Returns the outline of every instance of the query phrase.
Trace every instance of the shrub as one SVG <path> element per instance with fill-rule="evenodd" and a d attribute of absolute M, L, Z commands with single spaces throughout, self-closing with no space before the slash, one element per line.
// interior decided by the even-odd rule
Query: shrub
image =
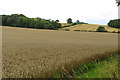
<path fill-rule="evenodd" d="M 73 30 L 76 31 L 81 31 L 79 30 Z"/>
<path fill-rule="evenodd" d="M 100 25 L 96 31 L 99 32 L 107 32 L 107 30 L 105 30 L 105 28 L 101 26 Z"/>
<path fill-rule="evenodd" d="M 94 32 L 91 30 L 87 31 L 90 32 Z"/>
<path fill-rule="evenodd" d="M 69 27 L 73 25 L 64 25 L 66 26 L 61 26 L 64 27 Z"/>
<path fill-rule="evenodd" d="M 72 23 L 71 26 L 76 25 L 78 24 L 76 23 Z"/>
<path fill-rule="evenodd" d="M 120 33 L 120 31 L 116 32 L 119 33 Z"/>
<path fill-rule="evenodd" d="M 65 29 L 65 31 L 71 31 L 69 29 Z"/>
<path fill-rule="evenodd" d="M 114 30 L 112 33 L 116 33 Z"/>

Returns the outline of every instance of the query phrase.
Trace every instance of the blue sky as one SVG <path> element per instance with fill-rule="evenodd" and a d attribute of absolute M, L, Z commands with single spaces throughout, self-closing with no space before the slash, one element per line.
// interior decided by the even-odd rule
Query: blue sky
<path fill-rule="evenodd" d="M 59 22 L 65 23 L 68 18 L 72 18 L 74 23 L 77 19 L 78 20 L 92 24 L 107 24 L 109 20 L 113 19 L 117 19 L 118 17 L 118 10 L 117 5 L 115 0 L 2 0 L 0 6 L 0 14 L 13 14 L 17 13 L 19 14 L 23 14 L 29 17 L 38 17 L 47 19 L 51 19 L 55 20 L 58 19 L 61 21 Z"/>

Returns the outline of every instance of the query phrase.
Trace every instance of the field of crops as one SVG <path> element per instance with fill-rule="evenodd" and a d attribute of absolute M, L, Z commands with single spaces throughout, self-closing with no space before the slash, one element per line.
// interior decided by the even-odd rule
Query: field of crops
<path fill-rule="evenodd" d="M 117 28 L 113 28 L 106 25 L 102 25 L 88 24 L 78 24 L 73 26 L 62 28 L 58 29 L 61 30 L 69 29 L 71 31 L 77 30 L 84 31 L 96 31 L 100 25 L 101 26 L 104 27 L 106 31 L 107 30 L 109 32 L 118 32 L 118 29 Z M 62 23 L 63 26 L 68 25 L 67 23 L 65 24 L 66 23 Z"/>
<path fill-rule="evenodd" d="M 112 55 L 108 57 L 105 57 L 99 60 L 85 63 L 85 64 L 79 66 L 75 69 L 72 71 L 66 72 L 68 73 L 64 72 L 59 72 L 53 75 L 53 78 L 76 78 L 74 79 L 79 78 L 89 78 L 87 79 L 92 78 L 96 78 L 94 79 L 99 78 L 103 78 L 101 79 L 106 78 L 108 78 L 113 80 L 113 78 L 116 79 L 114 78 L 118 78 L 120 77 L 118 71 L 119 73 L 119 70 L 118 63 L 119 65 L 118 60 L 120 57 L 120 55 L 116 54 L 114 55 Z"/>
<path fill-rule="evenodd" d="M 70 25 L 68 23 L 61 23 L 61 27 L 62 26 Z"/>
<path fill-rule="evenodd" d="M 2 38 L 3 42 L 2 47 L 2 58 L 3 64 L 2 73 L 3 71 L 2 77 L 5 78 L 11 77 L 12 78 L 44 78 L 49 77 L 55 73 L 59 71 L 67 71 L 72 69 L 78 65 L 88 61 L 91 60 L 99 59 L 101 57 L 107 56 L 110 54 L 115 54 L 118 48 L 118 34 L 116 33 L 109 33 L 89 32 L 78 32 L 80 33 L 72 32 L 61 31 L 49 30 L 42 30 L 19 28 L 9 27 L 3 26 L 3 31 Z"/>

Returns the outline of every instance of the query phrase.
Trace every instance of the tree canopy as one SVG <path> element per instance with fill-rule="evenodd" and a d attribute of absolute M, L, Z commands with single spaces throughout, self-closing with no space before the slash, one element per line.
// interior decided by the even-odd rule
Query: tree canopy
<path fill-rule="evenodd" d="M 21 27 L 25 28 L 29 28 L 42 29 L 57 29 L 61 27 L 61 24 L 57 22 L 59 22 L 59 20 L 53 21 L 55 20 L 50 20 L 39 18 L 40 17 L 35 18 L 31 18 L 24 16 L 26 15 L 20 14 L 13 14 L 11 15 L 2 15 L 2 25 L 5 26 Z"/>
<path fill-rule="evenodd" d="M 116 28 L 120 28 L 120 19 L 115 19 L 117 20 L 110 20 L 108 24 L 108 26 Z"/>
<path fill-rule="evenodd" d="M 68 18 L 67 21 L 67 23 L 70 23 L 68 24 L 73 23 L 71 18 Z"/>

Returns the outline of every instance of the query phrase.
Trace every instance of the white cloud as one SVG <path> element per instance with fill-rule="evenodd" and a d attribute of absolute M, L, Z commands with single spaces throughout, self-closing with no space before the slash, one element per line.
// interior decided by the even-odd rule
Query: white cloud
<path fill-rule="evenodd" d="M 100 20 L 106 21 L 105 22 L 111 19 L 116 19 L 118 15 L 117 6 L 115 0 L 2 0 L 0 6 L 0 14 L 9 14 L 20 13 L 24 14 L 29 17 L 39 17 L 47 19 L 58 19 L 62 22 L 66 22 L 66 19 L 70 17 L 75 21 L 75 20 L 79 19 L 81 21 L 87 21 L 92 20 L 91 24 L 92 23 L 97 22 L 94 24 L 102 24 L 102 22 Z M 94 21 L 95 20 L 97 21 Z"/>

